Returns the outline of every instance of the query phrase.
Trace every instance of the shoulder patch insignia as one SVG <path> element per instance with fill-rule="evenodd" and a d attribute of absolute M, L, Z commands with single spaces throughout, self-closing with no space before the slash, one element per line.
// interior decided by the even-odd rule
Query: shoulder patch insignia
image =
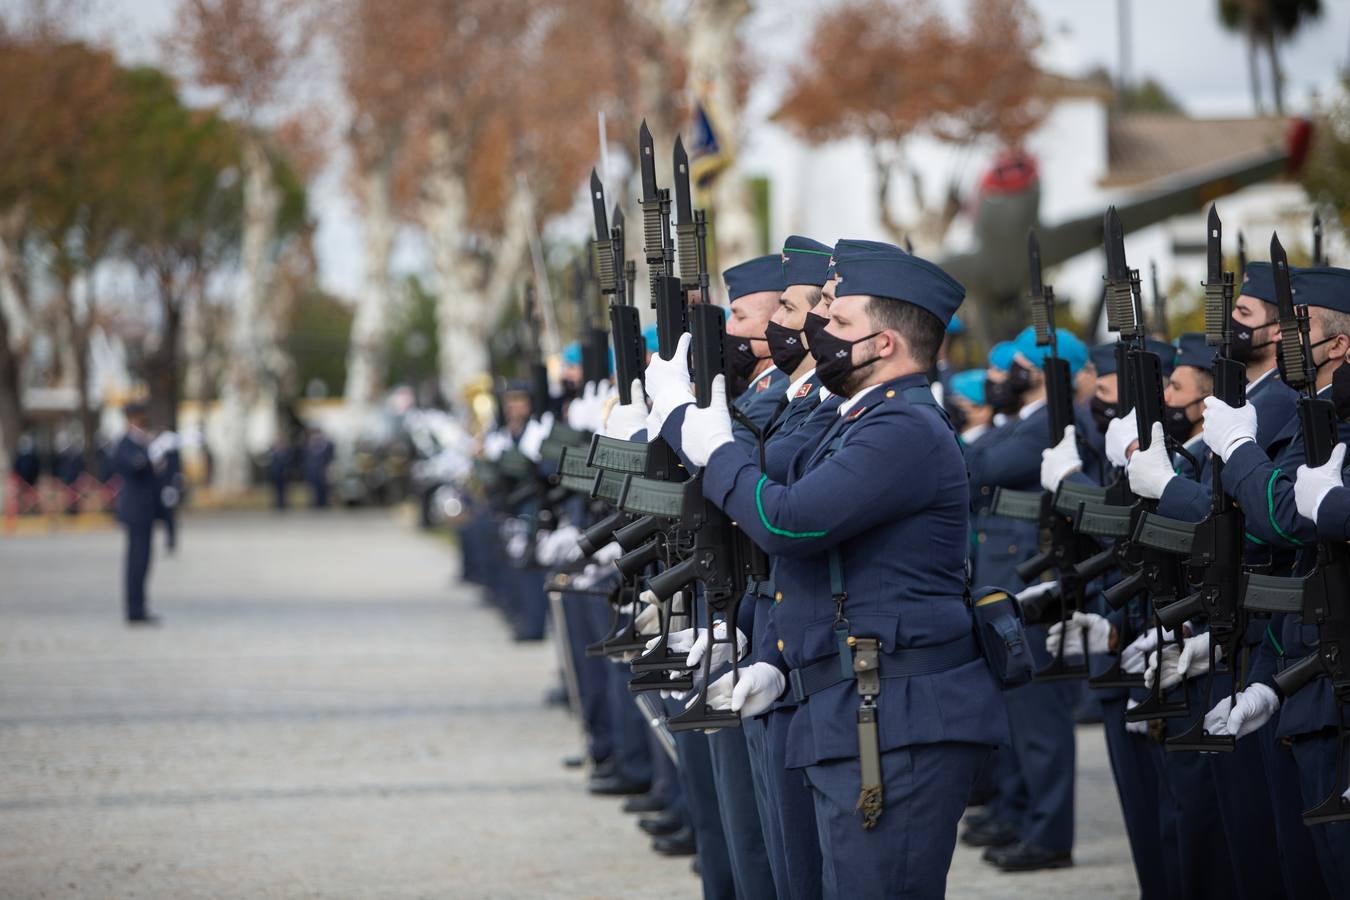
<path fill-rule="evenodd" d="M 808 381 L 800 387 L 794 396 L 794 399 L 799 399 L 805 397 L 811 393 L 813 389 L 813 384 Z"/>

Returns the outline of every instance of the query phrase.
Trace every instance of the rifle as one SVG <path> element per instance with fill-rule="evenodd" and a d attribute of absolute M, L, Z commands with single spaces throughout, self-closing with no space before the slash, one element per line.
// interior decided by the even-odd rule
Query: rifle
<path fill-rule="evenodd" d="M 1028 584 L 1047 570 L 1054 569 L 1059 586 L 1053 594 L 1053 602 L 1025 603 L 1023 611 L 1030 625 L 1056 619 L 1065 630 L 1073 613 L 1084 609 L 1086 581 L 1077 572 L 1076 565 L 1093 554 L 1094 548 L 1086 537 L 1075 533 L 1072 520 L 1056 510 L 1052 492 L 1015 492 L 996 488 L 991 509 L 996 515 L 1037 521 L 1046 549 L 1016 567 L 1016 575 Z M 1041 362 L 1046 383 L 1050 446 L 1057 445 L 1074 421 L 1072 380 L 1069 363 L 1058 355 L 1053 287 L 1043 284 L 1039 243 L 1036 232 L 1031 229 L 1027 241 L 1031 316 L 1037 346 L 1049 346 L 1049 353 Z M 1040 680 L 1064 680 L 1084 678 L 1088 675 L 1087 659 L 1078 665 L 1067 664 L 1062 644 L 1053 662 L 1035 674 Z"/>
<path fill-rule="evenodd" d="M 544 363 L 538 337 L 540 331 L 537 320 L 537 308 L 533 284 L 526 283 L 523 295 L 523 323 L 526 337 L 524 343 L 527 364 L 529 371 L 529 388 L 532 411 L 536 419 L 549 410 L 551 400 L 547 368 Z"/>
<path fill-rule="evenodd" d="M 1329 678 L 1338 712 L 1338 762 L 1336 786 L 1325 800 L 1303 813 L 1303 822 L 1310 825 L 1350 820 L 1350 804 L 1341 797 L 1350 785 L 1350 736 L 1345 719 L 1345 705 L 1350 702 L 1350 574 L 1350 546 L 1340 541 L 1318 540 L 1316 568 L 1302 579 L 1249 575 L 1244 602 L 1249 608 L 1300 614 L 1304 623 L 1315 623 L 1317 630 L 1317 650 L 1275 675 L 1275 685 L 1286 699 L 1318 677 Z M 1309 466 L 1325 465 L 1337 440 L 1336 414 L 1332 400 L 1318 397 L 1310 336 L 1308 307 L 1293 305 L 1287 256 L 1276 235 L 1272 237 L 1271 251 L 1281 335 L 1280 348 L 1286 383 L 1302 393 L 1296 404 Z"/>
<path fill-rule="evenodd" d="M 1239 280 L 1245 277 L 1247 262 L 1247 258 L 1245 238 L 1240 229 L 1237 234 L 1237 243 L 1238 271 L 1237 276 Z"/>
<path fill-rule="evenodd" d="M 1150 259 L 1150 275 L 1153 300 L 1153 332 L 1158 339 L 1166 341 L 1168 337 L 1168 323 L 1166 313 L 1166 297 L 1161 291 L 1158 280 L 1156 261 Z"/>
<path fill-rule="evenodd" d="M 1231 695 L 1235 698 L 1240 686 L 1242 640 L 1248 618 L 1241 601 L 1244 524 L 1243 512 L 1222 487 L 1223 460 L 1216 454 L 1211 455 L 1211 507 L 1208 517 L 1194 525 L 1146 513 L 1141 540 L 1149 546 L 1189 558 L 1190 583 L 1198 589 L 1194 593 L 1156 610 L 1159 625 L 1175 632 L 1187 620 L 1204 617 L 1210 628 L 1210 666 L 1206 684 L 1207 707 L 1213 706 L 1213 689 L 1220 647 L 1233 680 Z M 1213 204 L 1208 215 L 1207 255 L 1208 275 L 1205 285 L 1205 343 L 1218 348 L 1214 366 L 1214 396 L 1235 407 L 1246 404 L 1246 366 L 1230 357 L 1231 319 L 1235 285 L 1233 273 L 1222 270 L 1222 224 Z M 1185 732 L 1168 738 L 1165 749 L 1230 752 L 1234 747 L 1233 736 L 1208 734 L 1201 719 Z"/>
<path fill-rule="evenodd" d="M 610 297 L 609 316 L 620 402 L 624 404 L 632 404 L 631 384 L 634 379 L 642 379 L 645 359 L 639 318 L 636 308 L 630 304 L 631 292 L 619 271 L 620 265 L 627 266 L 624 259 L 622 217 L 616 209 L 617 228 L 611 231 L 606 222 L 604 189 L 593 169 L 590 180 L 593 213 L 597 238 L 593 244 L 602 294 Z M 604 366 L 607 376 L 608 362 L 603 331 L 593 327 L 591 344 L 604 354 Z"/>
<path fill-rule="evenodd" d="M 702 685 L 688 710 L 668 720 L 671 731 L 739 726 L 740 718 L 736 711 L 712 709 L 707 703 L 707 691 L 713 679 L 712 662 L 717 644 L 731 645 L 733 683 L 736 678 L 737 635 L 736 624 L 739 600 L 747 578 L 767 578 L 767 558 L 715 504 L 703 497 L 701 473 L 684 484 L 680 529 L 694 536 L 688 557 L 648 581 L 651 591 L 662 601 L 697 582 L 702 585 L 709 644 L 702 660 Z M 724 375 L 725 311 L 710 304 L 699 304 L 691 310 L 692 355 L 697 364 L 695 375 L 695 403 L 706 410 L 712 401 L 712 381 L 716 375 Z M 725 625 L 726 636 L 717 639 L 715 629 L 719 617 Z"/>

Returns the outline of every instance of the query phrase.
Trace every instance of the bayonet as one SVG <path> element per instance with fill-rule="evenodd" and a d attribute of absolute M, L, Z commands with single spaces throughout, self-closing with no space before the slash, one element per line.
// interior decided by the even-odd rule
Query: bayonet
<path fill-rule="evenodd" d="M 698 281 L 698 263 L 697 228 L 692 207 L 689 173 L 689 162 L 681 137 L 677 136 L 674 146 L 673 157 L 674 184 L 678 222 L 676 228 L 679 269 L 682 286 L 686 291 L 694 289 Z"/>
<path fill-rule="evenodd" d="M 596 172 L 593 168 L 590 174 L 590 189 L 596 240 L 609 240 L 609 228 L 606 215 L 604 191 L 603 186 Z"/>
<path fill-rule="evenodd" d="M 1308 343 L 1309 321 L 1306 307 L 1296 308 L 1293 301 L 1291 280 L 1287 256 L 1277 234 L 1272 234 L 1270 254 L 1275 286 L 1277 312 L 1281 338 L 1278 349 L 1282 359 L 1284 380 L 1291 388 L 1301 391 L 1311 384 L 1313 370 L 1311 356 L 1306 349 Z"/>

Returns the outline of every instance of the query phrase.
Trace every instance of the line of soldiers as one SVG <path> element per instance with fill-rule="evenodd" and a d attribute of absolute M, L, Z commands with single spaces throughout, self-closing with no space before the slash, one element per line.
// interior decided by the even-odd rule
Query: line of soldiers
<path fill-rule="evenodd" d="M 1089 684 L 1099 706 L 1143 896 L 1350 896 L 1350 807 L 1342 717 L 1350 686 L 1341 662 L 1350 616 L 1345 543 L 1350 500 L 1341 475 L 1350 393 L 1350 272 L 1323 265 L 1291 270 L 1276 241 L 1271 263 L 1246 266 L 1240 296 L 1222 265 L 1218 216 L 1212 212 L 1205 331 L 1169 344 L 1147 338 L 1137 272 L 1126 266 L 1120 222 L 1108 213 L 1106 311 L 1116 342 L 1091 349 L 1054 324 L 1055 304 L 1031 242 L 1032 326 L 992 352 L 988 370 L 948 374 L 939 358 L 964 289 L 932 263 L 886 243 L 789 237 L 781 252 L 724 271 L 730 314 L 710 303 L 702 214 L 688 204 L 687 165 L 675 147 L 675 233 L 643 129 L 643 233 L 657 323 L 652 347 L 639 332 L 621 218 L 610 225 L 596 178 L 596 272 L 609 303 L 609 346 L 583 341 L 582 388 L 563 410 L 534 384 L 508 401 L 512 426 L 492 438 L 478 472 L 495 510 L 464 529 L 465 575 L 519 600 L 517 636 L 541 637 L 551 607 L 567 687 L 586 733 L 594 794 L 624 794 L 661 852 L 696 852 L 706 897 L 941 896 L 966 807 L 984 801 L 959 836 L 1008 872 L 1072 865 L 1075 707 Z"/>

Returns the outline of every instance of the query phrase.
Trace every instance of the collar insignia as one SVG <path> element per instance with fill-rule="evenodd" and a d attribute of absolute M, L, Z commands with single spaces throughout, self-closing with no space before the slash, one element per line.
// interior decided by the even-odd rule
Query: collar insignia
<path fill-rule="evenodd" d="M 800 387 L 794 396 L 794 399 L 799 399 L 805 397 L 810 394 L 813 388 L 813 385 L 809 380 Z"/>

